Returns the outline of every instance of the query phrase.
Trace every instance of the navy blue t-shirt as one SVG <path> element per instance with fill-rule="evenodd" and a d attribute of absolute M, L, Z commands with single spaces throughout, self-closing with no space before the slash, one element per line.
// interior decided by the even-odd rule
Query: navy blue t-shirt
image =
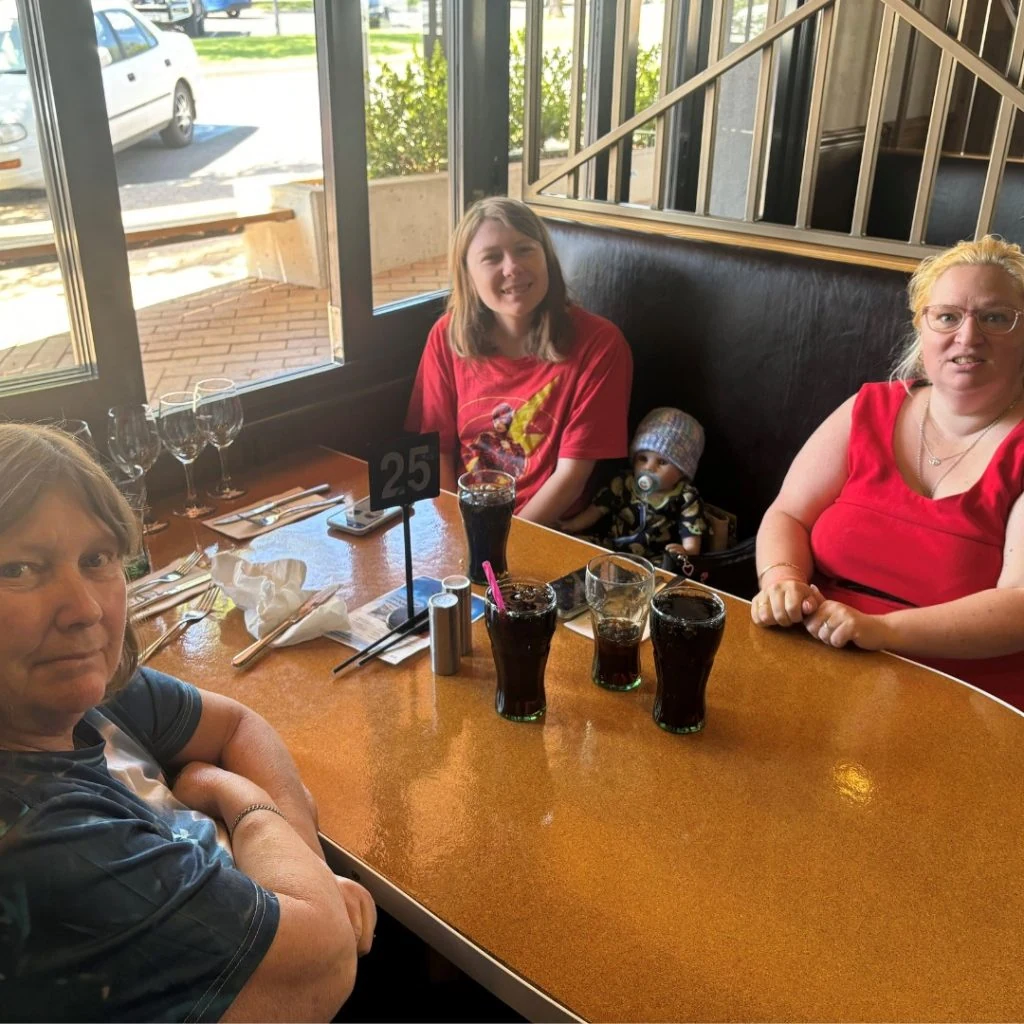
<path fill-rule="evenodd" d="M 201 696 L 193 686 L 144 668 L 111 701 L 87 713 L 76 728 L 74 751 L 47 753 L 0 752 L 0 1020 L 214 1021 L 220 1018 L 265 955 L 276 933 L 280 913 L 277 899 L 235 868 L 224 827 L 174 799 L 162 767 L 190 740 L 201 715 Z"/>

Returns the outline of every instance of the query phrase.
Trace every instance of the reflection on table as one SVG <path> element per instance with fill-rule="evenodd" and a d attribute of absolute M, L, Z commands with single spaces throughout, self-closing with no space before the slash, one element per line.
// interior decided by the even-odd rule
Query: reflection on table
<path fill-rule="evenodd" d="M 1024 859 L 1019 855 L 1024 826 L 1024 716 L 975 690 L 890 655 L 828 649 L 797 632 L 765 632 L 750 624 L 747 603 L 726 597 L 729 620 L 708 689 L 708 727 L 692 737 L 665 734 L 651 722 L 655 670 L 649 641 L 642 646 L 643 686 L 631 693 L 609 693 L 590 682 L 591 642 L 565 628 L 557 629 L 547 670 L 548 711 L 540 723 L 511 724 L 494 713 L 494 670 L 483 622 L 474 624 L 474 649 L 456 676 L 434 678 L 426 653 L 395 667 L 377 662 L 334 680 L 329 669 L 349 650 L 323 639 L 270 655 L 248 673 L 232 671 L 229 657 L 250 642 L 237 609 L 210 617 L 156 657 L 153 666 L 244 701 L 269 719 L 286 739 L 320 807 L 320 830 L 386 906 L 525 1014 L 603 1020 L 1024 1019 Z M 394 524 L 361 539 L 327 533 L 326 512 L 253 540 L 253 560 L 300 557 L 309 565 L 308 587 L 339 581 L 349 607 L 356 607 L 403 582 L 402 529 Z M 417 505 L 412 524 L 415 572 L 438 577 L 466 570 L 466 553 L 454 495 Z M 326 480 L 357 498 L 367 493 L 364 464 L 320 448 L 247 480 L 246 501 Z M 516 519 L 508 542 L 511 568 L 551 580 L 587 562 L 593 547 Z M 155 565 L 200 543 L 231 543 L 180 519 L 152 542 Z"/>

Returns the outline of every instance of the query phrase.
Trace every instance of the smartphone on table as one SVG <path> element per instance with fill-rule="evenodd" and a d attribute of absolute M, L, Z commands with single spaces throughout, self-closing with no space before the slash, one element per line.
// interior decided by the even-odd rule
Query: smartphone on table
<path fill-rule="evenodd" d="M 353 504 L 345 507 L 327 518 L 328 527 L 344 532 L 359 536 L 367 534 L 396 518 L 401 517 L 401 507 L 396 507 L 378 511 L 371 510 L 369 506 L 369 497 L 364 497 Z"/>
<path fill-rule="evenodd" d="M 586 566 L 550 582 L 556 596 L 557 614 L 558 618 L 564 621 L 574 618 L 587 609 L 585 585 Z"/>

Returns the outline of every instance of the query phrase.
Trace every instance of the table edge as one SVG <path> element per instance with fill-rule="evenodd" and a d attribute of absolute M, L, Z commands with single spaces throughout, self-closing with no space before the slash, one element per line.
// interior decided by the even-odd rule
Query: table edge
<path fill-rule="evenodd" d="M 328 864 L 335 873 L 347 875 L 367 888 L 380 908 L 389 914 L 498 998 L 531 1021 L 581 1022 L 585 1020 L 519 975 L 444 921 L 370 866 L 341 847 L 327 836 L 320 834 Z"/>

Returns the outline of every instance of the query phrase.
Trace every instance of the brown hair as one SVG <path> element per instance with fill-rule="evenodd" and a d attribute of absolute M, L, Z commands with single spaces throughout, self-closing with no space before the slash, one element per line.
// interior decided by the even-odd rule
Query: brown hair
<path fill-rule="evenodd" d="M 899 355 L 899 359 L 890 376 L 894 380 L 898 379 L 921 378 L 925 376 L 921 353 L 920 323 L 934 285 L 945 272 L 957 266 L 998 266 L 1014 280 L 1024 299 L 1024 253 L 1018 245 L 1006 241 L 999 236 L 990 234 L 976 241 L 963 241 L 944 251 L 923 260 L 913 274 L 908 285 L 908 303 L 913 319 L 913 332 Z"/>
<path fill-rule="evenodd" d="M 523 203 L 506 197 L 487 197 L 478 201 L 464 214 L 453 235 L 449 252 L 451 290 L 448 305 L 449 316 L 448 341 L 454 353 L 463 358 L 481 358 L 493 354 L 494 348 L 489 335 L 495 316 L 481 301 L 471 280 L 466 261 L 468 248 L 484 220 L 494 220 L 538 242 L 544 253 L 548 274 L 548 291 L 534 313 L 534 320 L 526 346 L 526 353 L 546 362 L 560 362 L 565 358 L 573 340 L 572 322 L 568 310 L 569 302 L 564 278 L 548 232 L 539 217 Z"/>
<path fill-rule="evenodd" d="M 93 514 L 111 530 L 117 542 L 119 554 L 124 557 L 137 553 L 141 544 L 141 536 L 136 516 L 123 496 L 101 467 L 74 438 L 59 429 L 35 424 L 0 423 L 0 535 L 23 520 L 46 492 L 57 487 L 68 488 L 80 498 L 83 507 Z M 137 638 L 129 622 L 126 626 L 120 662 L 107 688 L 107 696 L 112 695 L 131 677 L 137 667 L 139 650 Z"/>

